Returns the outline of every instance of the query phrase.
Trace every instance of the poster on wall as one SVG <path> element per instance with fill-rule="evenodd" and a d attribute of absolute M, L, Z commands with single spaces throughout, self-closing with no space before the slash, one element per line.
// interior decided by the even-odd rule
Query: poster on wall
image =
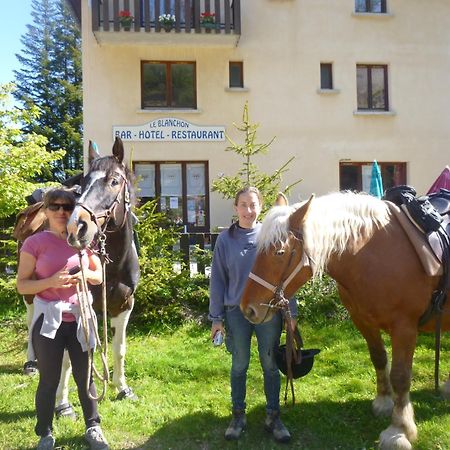
<path fill-rule="evenodd" d="M 204 178 L 205 168 L 204 164 L 187 164 L 187 195 L 192 196 L 205 195 L 205 180 Z"/>
<path fill-rule="evenodd" d="M 161 195 L 164 196 L 176 197 L 177 196 L 182 197 L 182 184 L 181 169 L 181 165 L 177 164 L 168 164 L 166 165 L 161 165 Z"/>
<path fill-rule="evenodd" d="M 138 182 L 139 193 L 138 191 L 139 197 L 155 197 L 155 166 L 152 164 L 136 164 L 135 167 L 135 171 Z"/>

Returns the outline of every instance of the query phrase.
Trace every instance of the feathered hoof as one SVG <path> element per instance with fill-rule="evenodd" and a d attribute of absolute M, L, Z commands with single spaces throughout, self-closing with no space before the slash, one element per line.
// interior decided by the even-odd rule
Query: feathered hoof
<path fill-rule="evenodd" d="M 138 401 L 138 398 L 131 388 L 127 387 L 118 393 L 116 400 L 123 400 Z"/>
<path fill-rule="evenodd" d="M 394 403 L 391 397 L 386 395 L 387 396 L 380 396 L 376 397 L 374 401 L 372 402 L 372 406 L 373 412 L 375 416 L 380 417 L 391 416 L 393 410 L 394 404 Z"/>
<path fill-rule="evenodd" d="M 446 399 L 450 399 L 450 380 L 446 380 L 448 381 L 442 385 L 440 389 L 441 395 Z"/>
<path fill-rule="evenodd" d="M 68 418 L 74 421 L 78 418 L 71 404 L 69 403 L 63 403 L 55 408 L 55 416 L 57 419 L 62 418 Z"/>
<path fill-rule="evenodd" d="M 32 360 L 25 362 L 24 366 L 23 367 L 23 374 L 27 376 L 33 376 L 37 374 L 38 370 L 36 361 L 30 361 Z"/>
<path fill-rule="evenodd" d="M 412 450 L 412 446 L 410 442 L 407 438 L 403 431 L 399 428 L 392 426 L 390 426 L 380 434 L 380 450 Z"/>

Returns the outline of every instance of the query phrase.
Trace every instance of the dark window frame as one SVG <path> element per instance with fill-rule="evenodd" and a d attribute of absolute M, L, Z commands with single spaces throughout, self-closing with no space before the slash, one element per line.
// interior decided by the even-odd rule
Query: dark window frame
<path fill-rule="evenodd" d="M 365 0 L 365 7 L 362 11 L 358 9 L 357 8 L 356 0 L 355 1 L 355 12 L 358 13 L 366 13 L 381 14 L 385 14 L 387 11 L 387 0 L 381 0 L 381 11 L 379 12 L 373 11 L 373 0 Z"/>
<path fill-rule="evenodd" d="M 161 212 L 161 204 L 160 200 L 161 194 L 161 165 L 166 164 L 181 164 L 182 184 L 182 198 L 183 220 L 183 227 L 185 224 L 187 232 L 209 232 L 210 228 L 210 195 L 209 172 L 209 161 L 201 160 L 182 160 L 184 161 L 175 160 L 153 161 L 140 160 L 133 162 L 133 168 L 140 164 L 153 164 L 155 167 L 155 198 L 158 199 L 156 211 Z M 205 225 L 201 226 L 189 225 L 187 218 L 187 164 L 204 164 L 205 176 Z M 142 197 L 145 199 L 150 199 L 147 197 Z"/>
<path fill-rule="evenodd" d="M 358 104 L 357 105 L 358 111 L 389 111 L 388 72 L 388 66 L 383 64 L 357 64 L 357 69 L 367 69 L 367 100 L 368 108 L 362 107 Z M 384 108 L 374 108 L 373 105 L 372 78 L 372 69 L 381 69 L 382 67 L 384 76 Z M 359 90 L 358 79 L 357 80 L 357 102 L 358 100 L 358 94 Z"/>
<path fill-rule="evenodd" d="M 230 61 L 229 64 L 229 88 L 243 88 L 244 86 L 243 61 Z M 239 80 L 239 84 L 237 85 L 232 85 L 232 77 L 231 73 L 232 67 L 238 67 L 239 69 L 239 76 L 240 74 Z"/>
<path fill-rule="evenodd" d="M 333 84 L 333 64 L 331 63 L 320 63 L 320 89 L 326 90 L 330 90 L 334 89 Z M 326 69 L 329 80 L 329 83 L 326 83 L 325 71 Z"/>
<path fill-rule="evenodd" d="M 152 109 L 197 109 L 197 66 L 195 61 L 170 61 L 148 60 L 143 60 L 141 63 L 141 109 L 145 110 Z M 158 64 L 166 66 L 166 105 L 144 106 L 144 66 L 147 64 Z M 184 106 L 173 106 L 172 103 L 173 96 L 172 73 L 171 67 L 174 65 L 180 65 L 182 64 L 188 64 L 193 66 L 193 87 L 192 85 L 193 92 L 194 104 L 188 107 Z"/>
<path fill-rule="evenodd" d="M 362 191 L 362 166 L 371 166 L 373 163 L 373 161 L 340 161 L 339 164 L 339 190 L 349 190 Z M 383 182 L 387 181 L 386 180 L 386 176 L 383 176 L 389 169 L 389 166 L 398 166 L 399 173 L 398 174 L 399 178 L 396 184 L 394 179 L 393 181 L 393 185 L 398 185 L 407 184 L 407 163 L 400 161 L 378 161 L 378 164 L 383 178 Z M 355 189 L 350 188 L 347 186 L 343 186 L 343 167 L 347 167 L 349 166 L 354 167 L 358 169 L 356 183 Z M 383 185 L 384 189 L 392 186 Z"/>

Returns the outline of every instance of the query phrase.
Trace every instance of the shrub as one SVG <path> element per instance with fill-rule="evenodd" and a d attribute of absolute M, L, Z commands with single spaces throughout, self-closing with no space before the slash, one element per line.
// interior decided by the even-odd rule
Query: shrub
<path fill-rule="evenodd" d="M 141 279 L 136 292 L 135 310 L 132 321 L 144 324 L 178 325 L 187 319 L 197 319 L 202 318 L 207 310 L 208 300 L 208 279 L 202 275 L 191 277 L 188 268 L 184 267 L 182 255 L 178 249 L 180 229 L 169 220 L 164 213 L 156 212 L 156 200 L 145 204 L 138 209 L 139 222 L 137 228 L 140 244 L 140 257 Z"/>
<path fill-rule="evenodd" d="M 322 278 L 308 281 L 295 295 L 298 301 L 299 319 L 304 322 L 321 324 L 331 320 L 344 320 L 349 319 L 349 315 L 347 311 L 340 301 L 336 287 L 335 281 L 325 274 Z"/>

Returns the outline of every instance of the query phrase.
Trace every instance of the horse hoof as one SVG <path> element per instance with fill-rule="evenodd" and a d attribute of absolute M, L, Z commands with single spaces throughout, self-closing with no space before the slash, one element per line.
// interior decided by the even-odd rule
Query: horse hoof
<path fill-rule="evenodd" d="M 403 431 L 399 427 L 390 426 L 380 434 L 380 450 L 412 450 L 412 446 L 410 442 L 407 438 Z"/>
<path fill-rule="evenodd" d="M 71 404 L 67 403 L 65 403 L 60 405 L 55 408 L 55 415 L 57 419 L 64 417 L 70 418 L 74 421 L 75 421 L 77 417 L 75 412 Z"/>
<path fill-rule="evenodd" d="M 36 375 L 38 371 L 37 366 L 37 362 L 35 361 L 26 361 L 23 367 L 23 374 L 28 376 L 32 376 Z"/>
<path fill-rule="evenodd" d="M 378 417 L 383 417 L 387 416 L 387 417 L 391 416 L 393 410 L 394 404 L 393 399 L 389 396 L 386 395 L 382 396 L 377 396 L 372 403 L 372 407 L 374 415 Z"/>
<path fill-rule="evenodd" d="M 131 388 L 127 387 L 118 393 L 116 400 L 124 400 L 124 399 L 133 401 L 137 401 L 138 399 L 138 397 L 134 393 Z"/>

